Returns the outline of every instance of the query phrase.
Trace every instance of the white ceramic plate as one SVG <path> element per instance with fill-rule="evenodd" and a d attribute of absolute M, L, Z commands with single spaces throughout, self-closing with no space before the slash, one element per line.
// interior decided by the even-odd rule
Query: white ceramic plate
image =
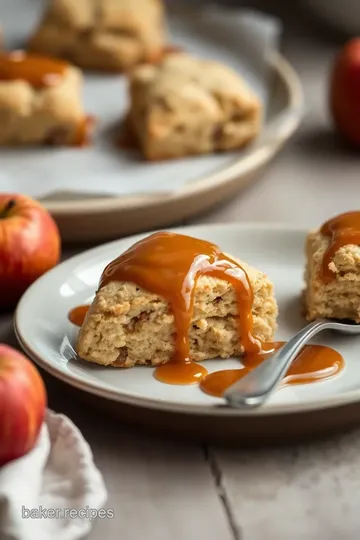
<path fill-rule="evenodd" d="M 50 373 L 69 384 L 93 394 L 112 400 L 150 409 L 192 413 L 199 415 L 264 415 L 321 409 L 360 400 L 360 365 L 359 361 L 360 337 L 349 337 L 327 333 L 321 334 L 315 342 L 331 346 L 339 351 L 346 360 L 346 367 L 340 375 L 331 380 L 305 385 L 297 385 L 280 389 L 263 408 L 253 411 L 231 410 L 223 406 L 223 400 L 203 394 L 197 386 L 172 386 L 163 384 L 153 379 L 153 368 L 137 367 L 127 370 L 107 368 L 72 359 L 71 348 L 78 330 L 67 319 L 68 312 L 73 307 L 90 301 L 98 284 L 99 277 L 105 265 L 137 240 L 139 236 L 107 244 L 83 253 L 63 263 L 45 275 L 29 288 L 19 303 L 15 318 L 15 327 L 20 343 L 33 360 Z M 226 251 L 245 260 L 266 272 L 274 283 L 280 312 L 277 338 L 284 341 L 304 325 L 300 312 L 299 296 L 303 286 L 302 277 L 304 264 L 303 248 L 306 231 L 266 225 L 215 225 L 175 229 L 216 243 Z M 210 372 L 215 370 L 236 367 L 238 360 L 209 360 L 206 365 Z"/>

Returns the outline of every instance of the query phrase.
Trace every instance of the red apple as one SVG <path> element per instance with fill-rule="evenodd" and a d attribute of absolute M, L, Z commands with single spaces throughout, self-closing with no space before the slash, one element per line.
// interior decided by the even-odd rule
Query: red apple
<path fill-rule="evenodd" d="M 56 224 L 46 209 L 33 199 L 17 194 L 0 194 L 0 309 L 7 309 L 14 306 L 28 286 L 40 276 L 59 262 L 61 248 L 60 237 Z"/>
<path fill-rule="evenodd" d="M 360 38 L 353 38 L 345 45 L 339 53 L 334 63 L 330 83 L 330 109 L 334 123 L 339 133 L 353 146 L 360 147 Z"/>
<path fill-rule="evenodd" d="M 12 460 L 24 455 L 33 448 L 37 440 L 44 417 L 47 400 L 45 387 L 39 372 L 29 360 L 19 352 L 4 344 L 0 344 L 0 466 Z"/>

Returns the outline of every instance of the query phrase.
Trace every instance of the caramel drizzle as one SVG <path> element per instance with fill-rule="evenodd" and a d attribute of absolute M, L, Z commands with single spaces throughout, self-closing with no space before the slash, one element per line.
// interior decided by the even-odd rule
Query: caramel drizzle
<path fill-rule="evenodd" d="M 336 351 L 328 347 L 319 345 L 307 345 L 299 354 L 290 367 L 280 386 L 310 383 L 328 379 L 338 374 L 344 367 L 344 358 Z M 240 369 L 221 370 L 210 374 L 200 382 L 200 387 L 202 391 L 213 396 L 222 397 L 227 388 L 245 376 L 259 365 L 265 359 L 263 355 L 259 354 L 256 358 L 249 358 L 245 356 L 242 360 L 244 367 Z M 276 342 L 271 345 L 272 349 L 270 355 L 283 345 L 285 342 Z"/>
<path fill-rule="evenodd" d="M 0 52 L 0 80 L 6 81 L 19 80 L 25 80 L 35 88 L 41 88 L 58 84 L 62 78 L 67 67 L 67 63 L 50 58 L 32 54 L 30 55 L 22 51 L 16 51 L 12 52 Z"/>
<path fill-rule="evenodd" d="M 249 353 L 261 350 L 261 343 L 253 337 L 253 319 L 252 314 L 253 294 L 249 278 L 240 263 L 223 253 L 215 244 L 183 235 L 166 232 L 159 232 L 152 235 L 137 243 L 107 266 L 102 274 L 100 282 L 100 288 L 112 281 L 130 281 L 143 288 L 164 298 L 169 302 L 174 316 L 176 329 L 175 352 L 172 361 L 185 363 L 190 361 L 189 329 L 192 321 L 196 283 L 200 276 L 211 276 L 227 281 L 232 284 L 236 292 L 239 312 L 239 332 L 244 349 Z"/>
<path fill-rule="evenodd" d="M 321 234 L 330 238 L 330 243 L 323 257 L 321 271 L 321 279 L 326 283 L 330 282 L 335 276 L 334 272 L 332 272 L 329 266 L 332 261 L 335 254 L 341 247 L 351 244 L 356 245 L 360 245 L 360 212 L 356 211 L 344 213 L 329 220 L 323 224 L 320 230 Z"/>
<path fill-rule="evenodd" d="M 90 305 L 80 305 L 75 307 L 69 312 L 68 317 L 71 322 L 75 325 L 81 327 L 84 322 L 85 319 L 88 311 L 90 307 Z"/>

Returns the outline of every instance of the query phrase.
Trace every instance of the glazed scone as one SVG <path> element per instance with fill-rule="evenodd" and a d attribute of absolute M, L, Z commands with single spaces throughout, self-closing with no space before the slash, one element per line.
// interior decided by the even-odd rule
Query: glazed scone
<path fill-rule="evenodd" d="M 4 146 L 53 144 L 54 145 L 76 145 L 82 143 L 86 128 L 86 118 L 83 110 L 81 93 L 82 89 L 82 74 L 78 69 L 65 63 L 39 56 L 29 55 L 19 51 L 11 53 L 0 53 L 0 145 Z"/>
<path fill-rule="evenodd" d="M 28 43 L 29 50 L 44 53 L 56 57 L 62 57 L 83 68 L 111 71 L 120 71 L 127 70 L 139 63 L 156 59 L 160 56 L 165 44 L 166 34 L 162 0 L 50 0 L 49 6 L 38 28 Z"/>
<path fill-rule="evenodd" d="M 132 283 L 118 282 L 114 281 L 109 283 L 99 290 L 91 306 L 78 336 L 76 349 L 79 356 L 86 360 L 104 365 L 120 367 L 131 367 L 138 364 L 154 366 L 168 362 L 174 354 L 175 340 L 175 323 L 169 305 L 164 299 L 141 288 Z M 218 357 L 227 358 L 233 355 L 240 355 L 244 352 L 240 342 L 237 316 L 238 312 L 237 301 L 234 289 L 228 282 L 212 277 L 200 276 L 196 288 L 193 317 L 189 334 L 190 340 L 190 359 L 197 361 Z M 278 310 L 274 294 L 273 286 L 265 274 L 245 264 L 241 263 L 248 276 L 252 286 L 254 298 L 253 307 L 253 336 L 265 342 L 271 341 L 274 335 Z"/>
<path fill-rule="evenodd" d="M 320 273 L 324 255 L 332 239 L 323 235 L 318 229 L 309 233 L 306 242 L 306 252 L 307 262 L 305 275 L 306 287 L 304 294 L 306 316 L 309 321 L 319 318 L 351 319 L 358 323 L 360 322 L 360 246 L 351 244 L 344 245 L 336 252 L 329 265 L 329 269 L 333 275 L 333 279 L 327 282 L 322 281 Z"/>
<path fill-rule="evenodd" d="M 150 160 L 160 160 L 196 154 L 203 154 L 240 148 L 252 141 L 260 131 L 262 109 L 260 101 L 238 74 L 228 67 L 217 62 L 196 58 L 184 53 L 177 52 L 166 56 L 159 64 L 138 66 L 130 74 L 130 101 L 129 124 L 145 157 Z"/>

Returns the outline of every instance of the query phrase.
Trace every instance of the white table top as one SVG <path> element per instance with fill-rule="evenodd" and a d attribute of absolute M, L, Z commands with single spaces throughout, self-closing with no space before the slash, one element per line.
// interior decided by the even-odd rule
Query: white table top
<path fill-rule="evenodd" d="M 132 433 L 114 421 L 87 409 L 54 380 L 47 379 L 51 407 L 70 416 L 82 431 L 92 447 L 97 465 L 104 474 L 109 492 L 108 508 L 114 508 L 115 516 L 112 520 L 97 521 L 89 540 L 119 539 L 124 540 L 189 540 L 196 539 L 219 540 L 350 540 L 359 538 L 359 522 L 358 500 L 360 485 L 360 430 L 326 441 L 284 449 L 255 451 L 227 450 L 170 442 L 145 435 Z M 307 107 L 307 115 L 300 130 L 287 145 L 258 182 L 224 206 L 195 221 L 199 222 L 252 221 L 283 222 L 315 226 L 333 214 L 354 208 L 360 198 L 359 156 L 339 148 L 332 135 L 326 105 L 326 86 L 329 63 L 338 45 L 323 35 L 320 41 L 320 30 L 302 19 L 291 1 L 292 20 L 285 25 L 284 53 L 298 71 L 304 84 Z M 10 316 L 0 319 L 0 340 L 15 345 Z"/>

